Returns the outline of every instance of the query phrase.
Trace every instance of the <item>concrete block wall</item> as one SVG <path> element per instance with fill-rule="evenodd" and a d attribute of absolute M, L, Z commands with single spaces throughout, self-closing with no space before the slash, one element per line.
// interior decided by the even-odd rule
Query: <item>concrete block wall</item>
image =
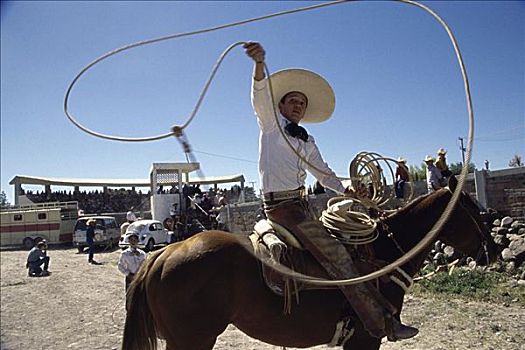
<path fill-rule="evenodd" d="M 221 211 L 221 216 L 224 216 L 226 219 L 226 225 L 229 231 L 233 232 L 237 232 L 248 233 L 252 231 L 254 226 L 256 222 L 256 218 L 257 212 L 261 207 L 261 201 L 252 202 L 237 204 L 231 204 L 222 208 Z"/>
<path fill-rule="evenodd" d="M 520 221 L 525 221 L 525 188 L 518 189 L 508 189 L 504 190 L 505 196 L 506 197 L 504 202 L 506 206 L 508 211 L 508 215 Z"/>
<path fill-rule="evenodd" d="M 474 174 L 468 174 L 465 184 L 464 190 L 474 198 L 480 199 L 477 192 L 484 190 L 484 194 L 486 199 L 486 207 L 494 209 L 503 215 L 507 215 L 519 220 L 525 221 L 525 167 L 489 171 L 483 170 L 477 174 L 483 176 L 485 184 L 483 189 L 481 185 L 476 183 Z M 230 205 L 222 210 L 223 214 L 228 216 L 228 227 L 231 231 L 242 232 L 250 232 L 255 224 L 257 210 L 261 208 L 261 202 L 250 202 L 248 203 Z M 326 209 L 326 202 L 330 196 L 326 193 L 321 195 L 311 196 L 309 200 L 312 210 L 316 215 L 320 216 L 322 210 Z M 417 181 L 413 182 L 414 192 L 414 198 L 420 195 L 427 193 L 426 186 L 426 181 Z"/>
<path fill-rule="evenodd" d="M 470 194 L 473 188 L 477 196 L 482 196 L 481 191 L 485 190 L 486 207 L 494 209 L 503 214 L 508 215 L 516 219 L 521 219 L 525 218 L 525 167 L 518 167 L 491 171 L 483 170 L 478 173 L 484 178 L 485 184 L 484 189 L 476 185 L 473 174 L 468 174 L 466 186 Z"/>

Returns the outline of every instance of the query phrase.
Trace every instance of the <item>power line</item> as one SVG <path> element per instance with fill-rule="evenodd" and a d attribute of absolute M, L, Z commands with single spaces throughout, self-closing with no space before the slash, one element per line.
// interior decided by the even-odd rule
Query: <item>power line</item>
<path fill-rule="evenodd" d="M 525 138 L 525 125 L 516 125 L 514 127 L 502 130 L 491 132 L 491 133 L 475 137 L 474 140 L 481 142 L 498 142 L 519 140 Z"/>
<path fill-rule="evenodd" d="M 255 164 L 259 163 L 258 162 L 235 157 L 217 154 L 201 151 L 194 150 L 193 152 L 196 153 L 198 153 L 216 157 L 230 159 L 245 162 Z"/>

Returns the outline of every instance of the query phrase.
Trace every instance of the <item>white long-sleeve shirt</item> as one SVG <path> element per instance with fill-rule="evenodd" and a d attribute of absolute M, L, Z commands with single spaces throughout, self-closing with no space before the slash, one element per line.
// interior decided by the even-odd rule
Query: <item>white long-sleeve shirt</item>
<path fill-rule="evenodd" d="M 259 148 L 259 174 L 261 182 L 261 188 L 264 193 L 294 190 L 304 185 L 307 176 L 306 169 L 324 186 L 341 194 L 345 192 L 345 188 L 335 174 L 323 159 L 311 134 L 306 142 L 296 138 L 286 135 L 294 148 L 310 163 L 326 174 L 321 173 L 301 160 L 290 147 L 282 135 L 276 122 L 267 80 L 266 78 L 260 81 L 253 80 L 252 87 L 252 105 L 255 111 L 260 129 Z M 279 114 L 279 123 L 283 129 L 290 122 Z"/>
<path fill-rule="evenodd" d="M 138 270 L 145 259 L 146 258 L 146 254 L 143 250 L 139 249 L 134 250 L 130 247 L 123 251 L 122 252 L 118 262 L 118 268 L 126 277 L 130 273 L 135 274 Z"/>
<path fill-rule="evenodd" d="M 437 167 L 432 164 L 428 165 L 427 166 L 426 172 L 427 188 L 428 192 L 431 192 L 435 190 L 440 188 L 440 181 L 443 177 L 440 171 Z"/>

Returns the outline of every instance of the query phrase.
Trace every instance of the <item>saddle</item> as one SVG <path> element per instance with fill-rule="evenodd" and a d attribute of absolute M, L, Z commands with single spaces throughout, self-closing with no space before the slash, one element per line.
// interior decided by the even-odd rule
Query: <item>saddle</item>
<path fill-rule="evenodd" d="M 298 303 L 299 292 L 303 290 L 322 289 L 338 289 L 338 286 L 321 286 L 309 284 L 286 276 L 272 268 L 272 265 L 280 264 L 294 271 L 306 275 L 326 279 L 332 279 L 325 270 L 317 261 L 302 245 L 292 232 L 280 225 L 268 219 L 262 219 L 255 225 L 253 233 L 249 236 L 255 253 L 261 261 L 260 268 L 263 280 L 267 287 L 277 295 L 285 297 L 285 304 L 289 303 L 286 299 L 295 296 Z M 358 249 L 350 248 L 349 253 L 357 270 L 364 275 L 386 266 L 387 262 L 377 259 L 369 246 Z M 412 278 L 399 268 L 390 274 L 380 277 L 376 283 L 388 283 L 393 282 L 406 291 L 410 288 L 413 283 Z"/>
<path fill-rule="evenodd" d="M 326 272 L 310 253 L 305 250 L 301 244 L 289 230 L 276 223 L 266 219 L 267 220 L 260 220 L 254 227 L 253 233 L 249 236 L 256 254 L 262 262 L 260 265 L 262 276 L 265 283 L 271 291 L 280 296 L 286 296 L 297 295 L 300 290 L 309 289 L 321 289 L 320 287 L 299 282 L 284 275 L 272 268 L 272 265 L 280 264 L 296 272 L 311 276 L 323 278 L 329 278 Z"/>

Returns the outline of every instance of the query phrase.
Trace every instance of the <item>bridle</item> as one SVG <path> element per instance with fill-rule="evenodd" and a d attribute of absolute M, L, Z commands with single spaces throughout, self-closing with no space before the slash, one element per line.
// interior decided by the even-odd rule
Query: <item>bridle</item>
<path fill-rule="evenodd" d="M 407 253 L 406 252 L 401 246 L 395 237 L 394 233 L 390 228 L 384 221 L 384 219 L 380 218 L 378 227 L 380 227 L 383 234 L 385 234 L 394 244 L 397 249 L 401 254 L 401 256 L 405 255 Z M 413 261 L 414 260 L 409 260 L 408 263 L 413 270 L 414 275 L 418 270 L 417 265 L 416 267 Z"/>
<path fill-rule="evenodd" d="M 463 198 L 460 198 L 457 202 L 460 207 L 467 213 L 470 220 L 472 220 L 477 228 L 477 233 L 479 237 L 480 241 L 480 248 L 479 248 L 474 261 L 478 262 L 484 254 L 487 264 L 491 261 L 490 260 L 488 249 L 488 239 L 485 235 L 483 229 L 475 218 L 471 213 L 469 209 L 463 202 Z M 378 225 L 386 236 L 393 242 L 396 248 L 403 256 L 407 253 L 401 246 L 395 236 L 395 234 L 390 228 L 384 221 L 383 219 L 379 219 Z M 407 263 L 409 263 L 416 273 L 417 269 L 412 260 Z M 451 193 L 453 192 L 447 187 L 445 188 Z M 462 191 L 462 195 L 466 195 L 465 192 Z"/>
<path fill-rule="evenodd" d="M 466 207 L 463 203 L 463 198 L 460 198 L 457 202 L 459 206 L 460 206 L 468 213 L 469 217 L 474 223 L 477 227 L 481 245 L 480 249 L 479 249 L 475 258 L 475 261 L 478 262 L 481 257 L 485 254 L 486 263 L 489 264 L 490 260 L 488 249 L 488 239 L 484 233 L 484 230 L 470 212 L 469 208 Z M 462 191 L 463 196 L 467 194 Z"/>

